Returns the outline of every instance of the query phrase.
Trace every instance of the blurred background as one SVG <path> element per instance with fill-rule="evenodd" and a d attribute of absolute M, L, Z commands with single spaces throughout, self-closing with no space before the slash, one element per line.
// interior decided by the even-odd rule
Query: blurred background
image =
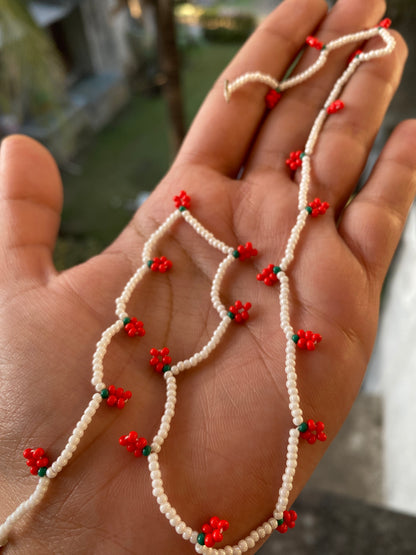
<path fill-rule="evenodd" d="M 171 0 L 0 0 L 0 138 L 15 132 L 27 133 L 47 145 L 59 162 L 65 190 L 65 204 L 55 258 L 58 269 L 69 267 L 101 251 L 114 239 L 167 170 L 192 119 L 213 82 L 254 28 L 280 1 L 250 0 L 175 2 Z M 416 298 L 416 215 L 413 209 L 383 291 L 380 328 L 376 346 L 362 390 L 350 416 L 298 502 L 308 514 L 299 538 L 270 541 L 261 551 L 265 555 L 288 550 L 292 553 L 416 553 L 416 464 L 416 435 L 412 429 L 416 419 L 416 343 L 413 338 Z M 404 79 L 374 146 L 363 181 L 396 123 L 415 115 L 414 100 L 416 80 L 416 0 L 387 0 L 389 17 L 409 43 L 410 55 Z M 326 527 L 330 519 L 337 534 L 333 545 Z M 351 547 L 351 530 L 365 542 Z"/>

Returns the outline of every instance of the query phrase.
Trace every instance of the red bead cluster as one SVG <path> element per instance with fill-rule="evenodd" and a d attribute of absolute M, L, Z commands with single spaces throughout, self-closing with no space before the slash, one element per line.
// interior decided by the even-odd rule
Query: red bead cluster
<path fill-rule="evenodd" d="M 301 329 L 297 331 L 297 334 L 292 337 L 293 340 L 300 349 L 306 349 L 310 351 L 315 350 L 316 344 L 322 341 L 322 336 L 309 330 L 307 332 Z"/>
<path fill-rule="evenodd" d="M 110 385 L 109 387 L 102 390 L 101 393 L 101 397 L 106 400 L 107 405 L 111 407 L 116 407 L 119 409 L 123 409 L 126 403 L 132 396 L 131 391 L 122 389 L 121 387 L 116 388 L 114 385 Z"/>
<path fill-rule="evenodd" d="M 284 511 L 283 514 L 283 519 L 278 521 L 277 531 L 281 533 L 286 533 L 288 529 L 289 528 L 293 528 L 295 527 L 295 523 L 297 519 L 297 513 L 293 510 L 289 510 L 291 511 Z"/>
<path fill-rule="evenodd" d="M 333 102 L 328 106 L 327 111 L 328 114 L 334 114 L 339 111 L 343 109 L 345 106 L 344 102 L 343 101 L 338 99 Z"/>
<path fill-rule="evenodd" d="M 282 94 L 274 89 L 270 89 L 267 93 L 265 97 L 265 99 L 266 107 L 270 110 L 274 108 L 277 104 L 281 98 Z"/>
<path fill-rule="evenodd" d="M 157 257 L 152 260 L 148 260 L 148 266 L 152 271 L 157 272 L 164 273 L 168 271 L 168 270 L 172 268 L 172 262 L 169 260 L 164 256 L 161 257 Z"/>
<path fill-rule="evenodd" d="M 154 348 L 150 349 L 150 353 L 152 357 L 150 360 L 150 364 L 154 369 L 157 373 L 161 373 L 164 371 L 170 370 L 170 364 L 172 360 L 169 354 L 169 350 L 166 346 L 160 350 Z"/>
<path fill-rule="evenodd" d="M 324 46 L 323 42 L 319 41 L 316 37 L 310 36 L 309 35 L 306 39 L 306 43 L 310 46 L 319 50 L 322 50 Z"/>
<path fill-rule="evenodd" d="M 173 201 L 174 199 L 175 206 L 180 209 L 182 207 L 189 210 L 191 198 L 186 194 L 186 192 L 182 190 L 179 195 L 174 196 Z"/>
<path fill-rule="evenodd" d="M 142 437 L 138 437 L 138 432 L 132 431 L 127 435 L 121 436 L 119 439 L 119 444 L 126 447 L 128 452 L 133 453 L 135 457 L 140 457 L 143 455 L 147 456 L 151 453 L 151 449 L 146 439 Z"/>
<path fill-rule="evenodd" d="M 250 302 L 244 304 L 238 299 L 233 305 L 229 307 L 228 316 L 237 323 L 243 323 L 249 319 L 248 311 L 252 306 Z"/>
<path fill-rule="evenodd" d="M 26 460 L 26 464 L 30 467 L 30 472 L 32 475 L 45 476 L 47 468 L 49 464 L 49 460 L 45 453 L 44 448 L 40 448 L 32 449 L 28 448 L 23 451 L 23 456 Z"/>
<path fill-rule="evenodd" d="M 223 541 L 223 532 L 229 529 L 229 525 L 228 521 L 224 520 L 220 520 L 216 515 L 209 520 L 209 522 L 204 524 L 201 529 L 202 531 L 198 536 L 198 543 L 207 547 L 213 547 L 217 543 Z"/>
<path fill-rule="evenodd" d="M 126 318 L 124 321 L 125 325 L 124 326 L 125 331 L 129 337 L 131 337 L 140 336 L 141 337 L 145 335 L 145 330 L 143 326 L 143 322 L 138 320 L 134 317 L 130 318 Z"/>
<path fill-rule="evenodd" d="M 378 27 L 382 27 L 386 29 L 390 28 L 392 23 L 391 19 L 387 18 L 384 18 L 378 25 Z"/>
<path fill-rule="evenodd" d="M 297 169 L 302 166 L 302 156 L 303 152 L 299 150 L 290 153 L 289 157 L 286 161 L 286 165 L 293 171 Z"/>
<path fill-rule="evenodd" d="M 300 432 L 300 437 L 308 441 L 308 443 L 313 444 L 318 440 L 323 442 L 327 439 L 327 435 L 324 431 L 325 426 L 324 423 L 320 421 L 316 422 L 310 418 L 307 422 L 303 422 L 298 428 Z"/>
<path fill-rule="evenodd" d="M 252 243 L 248 242 L 244 245 L 246 246 L 241 245 L 240 244 L 234 252 L 234 254 L 233 252 L 234 257 L 239 259 L 239 261 L 244 261 L 252 257 L 257 256 L 258 252 L 257 249 L 253 248 Z"/>
<path fill-rule="evenodd" d="M 315 198 L 314 201 L 310 202 L 307 209 L 309 213 L 312 217 L 317 217 L 325 214 L 330 205 L 326 202 L 321 202 L 320 198 Z"/>
<path fill-rule="evenodd" d="M 257 278 L 258 281 L 262 281 L 266 284 L 264 285 L 271 286 L 278 282 L 277 274 L 280 270 L 281 271 L 279 267 L 274 265 L 275 264 L 270 264 L 265 268 L 263 269 L 261 273 L 257 274 L 256 278 Z"/>

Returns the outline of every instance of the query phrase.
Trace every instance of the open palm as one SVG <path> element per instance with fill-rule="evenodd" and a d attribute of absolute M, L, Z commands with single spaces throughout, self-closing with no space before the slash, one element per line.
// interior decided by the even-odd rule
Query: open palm
<path fill-rule="evenodd" d="M 221 293 L 226 306 L 238 299 L 251 302 L 250 320 L 243 326 L 231 325 L 220 345 L 204 363 L 178 376 L 178 401 L 172 427 L 159 458 L 169 501 L 194 530 L 215 513 L 231 522 L 224 540 L 231 544 L 271 516 L 284 469 L 287 436 L 291 423 L 284 373 L 285 340 L 279 326 L 279 285 L 269 288 L 256 281 L 256 274 L 270 263 L 279 263 L 297 214 L 297 187 L 283 162 L 289 152 L 303 147 L 314 120 L 350 52 L 348 47 L 335 53 L 317 77 L 286 93 L 276 109 L 264 118 L 264 86 L 252 85 L 240 91 L 227 106 L 222 97 L 222 80 L 256 69 L 281 77 L 309 33 L 326 40 L 375 25 L 383 15 L 383 1 L 340 0 L 328 17 L 324 0 L 286 0 L 260 27 L 225 72 L 207 98 L 171 170 L 117 240 L 103 254 L 58 276 L 51 262 L 62 200 L 60 178 L 50 155 L 34 141 L 23 137 L 10 137 L 1 146 L 1 201 L 2 313 L 0 343 L 0 522 L 35 489 L 20 454 L 26 447 L 44 446 L 52 459 L 57 457 L 91 397 L 91 358 L 102 331 L 114 321 L 114 300 L 141 261 L 141 250 L 146 240 L 174 208 L 171 198 L 183 188 L 192 198 L 191 212 L 222 241 L 234 246 L 250 241 L 260 251 L 256 259 L 234 264 L 226 275 Z M 333 438 L 348 413 L 360 385 L 370 355 L 376 331 L 381 286 L 415 192 L 415 123 L 407 121 L 394 131 L 365 187 L 345 209 L 366 161 L 372 143 L 400 77 L 407 50 L 399 36 L 393 55 L 362 65 L 342 95 L 349 108 L 327 122 L 313 158 L 313 195 L 320 196 L 332 205 L 326 216 L 306 226 L 291 269 L 291 317 L 295 326 L 320 332 L 324 339 L 315 352 L 300 352 L 297 365 L 302 408 L 306 417 L 325 421 L 329 440 Z M 5 552 L 88 553 L 190 553 L 194 550 L 168 527 L 153 498 L 145 459 L 136 459 L 118 446 L 118 438 L 133 429 L 150 440 L 157 430 L 165 401 L 164 380 L 149 367 L 149 349 L 168 346 L 174 361 L 187 358 L 206 344 L 219 320 L 209 298 L 210 284 L 222 256 L 180 219 L 157 246 L 158 253 L 169 257 L 175 265 L 168 274 L 148 273 L 133 295 L 127 311 L 145 322 L 146 336 L 132 339 L 121 333 L 114 339 L 105 358 L 104 381 L 132 390 L 134 396 L 122 412 L 101 406 L 70 463 L 51 487 L 34 515 L 11 533 Z M 303 487 L 329 442 L 301 446 L 292 502 Z M 309 66 L 314 53 L 308 53 L 300 65 Z M 243 177 L 236 179 L 243 164 Z"/>

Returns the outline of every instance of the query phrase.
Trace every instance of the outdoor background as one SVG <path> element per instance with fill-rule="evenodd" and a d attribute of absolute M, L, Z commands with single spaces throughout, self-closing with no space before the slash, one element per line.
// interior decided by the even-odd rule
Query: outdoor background
<path fill-rule="evenodd" d="M 216 78 L 257 25 L 280 1 L 265 0 L 198 1 L 187 3 L 163 0 L 0 0 L 0 138 L 14 132 L 23 132 L 35 137 L 51 149 L 61 169 L 65 192 L 65 202 L 55 259 L 59 270 L 80 262 L 101 251 L 115 238 L 168 169 L 183 135 Z M 383 291 L 381 324 L 375 351 L 362 391 L 347 422 L 305 491 L 329 492 L 416 516 L 416 435 L 413 430 L 416 419 L 416 344 L 414 340 L 416 295 L 416 212 L 412 209 L 405 234 Z M 414 100 L 416 85 L 416 0 L 388 0 L 388 15 L 407 40 L 411 52 L 403 82 L 375 144 L 366 175 L 392 129 L 400 120 L 415 116 Z"/>

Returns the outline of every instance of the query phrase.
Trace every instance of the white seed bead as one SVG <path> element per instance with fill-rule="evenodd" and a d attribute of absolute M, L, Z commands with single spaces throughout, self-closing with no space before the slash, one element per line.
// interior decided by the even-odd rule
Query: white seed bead
<path fill-rule="evenodd" d="M 181 521 L 176 525 L 175 530 L 178 533 L 176 534 L 182 535 L 184 532 L 186 528 L 186 526 L 185 522 Z"/>
<path fill-rule="evenodd" d="M 180 516 L 176 514 L 169 522 L 172 527 L 176 527 L 181 521 L 181 520 Z"/>
<path fill-rule="evenodd" d="M 190 537 L 190 540 L 189 540 L 192 544 L 196 544 L 197 543 L 197 539 L 199 532 L 197 531 L 193 531 Z"/>
<path fill-rule="evenodd" d="M 188 540 L 190 539 L 193 532 L 192 528 L 190 527 L 186 527 L 182 535 L 182 536 L 184 540 Z"/>
<path fill-rule="evenodd" d="M 253 540 L 253 541 L 257 543 L 259 541 L 260 537 L 257 531 L 256 530 L 252 530 L 250 533 L 250 535 Z"/>

